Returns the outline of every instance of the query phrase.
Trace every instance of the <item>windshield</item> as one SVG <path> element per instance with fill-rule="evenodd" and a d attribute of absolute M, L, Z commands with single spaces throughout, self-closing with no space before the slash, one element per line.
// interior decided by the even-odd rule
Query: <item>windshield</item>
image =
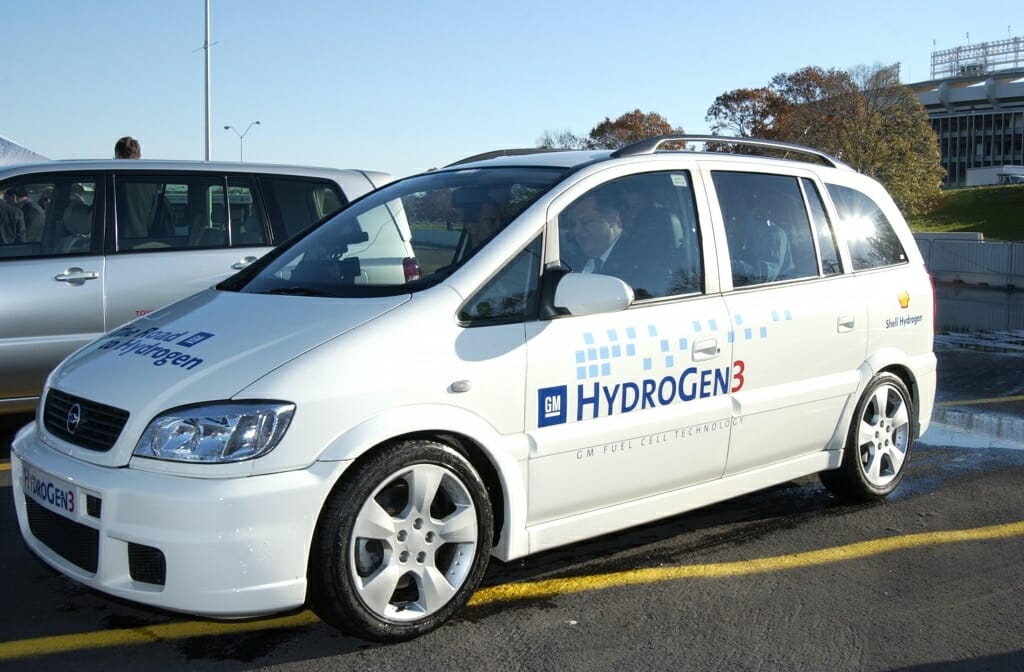
<path fill-rule="evenodd" d="M 403 293 L 430 286 L 453 272 L 564 175 L 565 169 L 509 167 L 460 170 L 428 173 L 388 185 L 357 202 L 305 236 L 269 254 L 253 266 L 221 284 L 220 288 L 251 293 L 289 294 L 311 296 L 364 296 Z"/>

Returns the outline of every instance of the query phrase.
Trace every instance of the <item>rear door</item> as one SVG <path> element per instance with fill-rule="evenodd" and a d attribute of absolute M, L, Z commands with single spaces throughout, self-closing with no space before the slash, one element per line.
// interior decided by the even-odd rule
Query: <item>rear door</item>
<path fill-rule="evenodd" d="M 727 476 L 825 449 L 835 435 L 841 412 L 860 382 L 859 370 L 865 359 L 867 336 L 866 304 L 854 277 L 844 272 L 832 228 L 825 211 L 820 188 L 812 174 L 795 169 L 788 174 L 766 172 L 762 166 L 739 167 L 735 164 L 709 169 L 711 196 L 719 205 L 723 235 L 723 284 L 733 286 L 724 295 L 729 315 L 729 335 L 740 385 L 732 395 L 736 418 L 729 449 Z"/>
<path fill-rule="evenodd" d="M 4 288 L 0 293 L 0 404 L 12 410 L 31 408 L 50 370 L 72 351 L 94 339 L 104 331 L 104 289 L 103 224 L 105 205 L 103 182 L 99 174 L 45 174 L 9 180 L 2 186 L 6 189 L 21 185 L 43 213 L 42 224 L 21 241 L 0 245 L 0 282 Z"/>

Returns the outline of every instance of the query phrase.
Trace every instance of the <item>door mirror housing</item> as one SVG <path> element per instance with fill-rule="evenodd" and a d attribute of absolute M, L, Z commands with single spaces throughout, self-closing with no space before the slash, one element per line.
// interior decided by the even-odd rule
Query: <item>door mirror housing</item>
<path fill-rule="evenodd" d="M 622 311 L 634 301 L 634 294 L 632 288 L 619 278 L 600 274 L 569 273 L 560 278 L 555 292 L 554 303 L 556 308 L 567 310 L 570 314 L 578 316 Z"/>

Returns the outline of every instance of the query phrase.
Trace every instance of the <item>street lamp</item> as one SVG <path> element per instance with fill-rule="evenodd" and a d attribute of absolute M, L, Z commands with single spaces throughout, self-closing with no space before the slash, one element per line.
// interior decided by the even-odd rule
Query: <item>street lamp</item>
<path fill-rule="evenodd" d="M 246 127 L 245 131 L 240 133 L 233 125 L 225 125 L 224 130 L 232 130 L 239 138 L 239 159 L 240 163 L 243 162 L 243 142 L 245 137 L 254 125 L 259 125 L 262 123 L 258 120 L 252 122 Z"/>

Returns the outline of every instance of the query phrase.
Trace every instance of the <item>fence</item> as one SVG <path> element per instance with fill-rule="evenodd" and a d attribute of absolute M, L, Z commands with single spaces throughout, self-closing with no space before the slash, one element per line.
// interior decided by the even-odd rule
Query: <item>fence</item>
<path fill-rule="evenodd" d="M 930 237 L 918 234 L 915 238 L 933 280 L 944 282 L 961 282 L 966 284 L 1013 288 L 1024 287 L 1024 242 L 987 242 L 976 239 L 941 237 Z"/>

